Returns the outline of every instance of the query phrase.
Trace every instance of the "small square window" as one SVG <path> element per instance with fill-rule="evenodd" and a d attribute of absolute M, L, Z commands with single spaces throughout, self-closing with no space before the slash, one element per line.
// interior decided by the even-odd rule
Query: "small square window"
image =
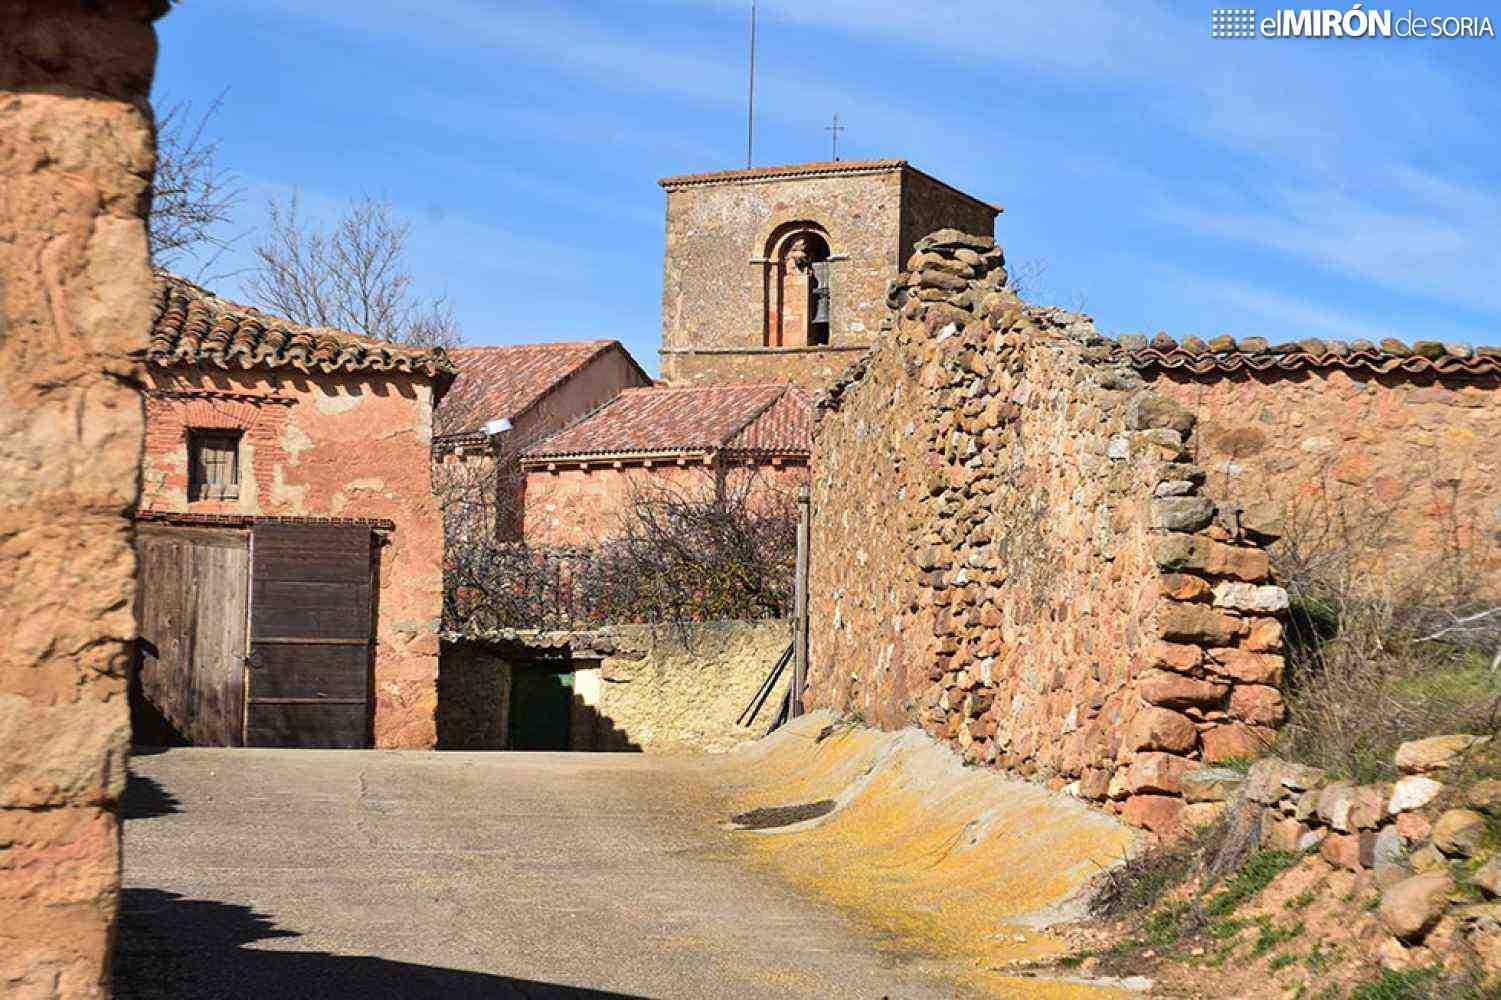
<path fill-rule="evenodd" d="M 236 499 L 239 495 L 239 448 L 241 436 L 240 432 L 210 431 L 190 431 L 188 440 L 189 458 L 189 500 L 211 500 Z"/>

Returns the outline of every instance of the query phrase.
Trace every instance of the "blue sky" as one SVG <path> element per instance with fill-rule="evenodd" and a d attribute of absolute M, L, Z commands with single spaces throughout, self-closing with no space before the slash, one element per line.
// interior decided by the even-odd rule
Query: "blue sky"
<path fill-rule="evenodd" d="M 1088 311 L 1108 331 L 1421 339 L 1501 343 L 1501 39 L 1210 39 L 1208 4 L 1000 2 L 965 4 L 919 0 L 759 0 L 756 163 L 826 159 L 829 118 L 840 114 L 844 158 L 898 156 L 1004 209 L 996 233 L 1012 262 L 1043 262 L 1034 298 Z M 212 267 L 216 289 L 235 298 L 268 197 L 300 189 L 305 209 L 328 215 L 360 191 L 390 198 L 414 223 L 415 270 L 425 290 L 448 293 L 469 341 L 484 344 L 601 337 L 622 339 L 648 370 L 656 371 L 664 197 L 654 181 L 669 174 L 744 166 L 747 0 L 600 0 L 578 2 L 185 0 L 161 24 L 156 100 L 224 101 L 213 127 L 245 190 L 237 249 Z M 1483 6 L 1418 13 L 1488 13 Z"/>

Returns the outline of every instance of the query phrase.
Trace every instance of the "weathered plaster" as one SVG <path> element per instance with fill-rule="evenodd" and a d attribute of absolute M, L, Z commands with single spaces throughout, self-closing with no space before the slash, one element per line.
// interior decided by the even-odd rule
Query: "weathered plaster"
<path fill-rule="evenodd" d="M 396 526 L 382 546 L 375 669 L 375 738 L 378 746 L 425 747 L 435 743 L 437 623 L 441 608 L 441 528 L 431 480 L 430 443 L 432 386 L 406 375 L 312 375 L 279 371 L 222 372 L 187 368 L 153 369 L 147 373 L 147 447 L 142 477 L 152 485 L 143 508 L 178 513 L 320 516 L 391 520 Z M 225 426 L 243 429 L 240 497 L 224 501 L 188 501 L 186 451 L 189 428 Z M 427 623 L 420 631 L 398 628 L 402 621 Z"/>

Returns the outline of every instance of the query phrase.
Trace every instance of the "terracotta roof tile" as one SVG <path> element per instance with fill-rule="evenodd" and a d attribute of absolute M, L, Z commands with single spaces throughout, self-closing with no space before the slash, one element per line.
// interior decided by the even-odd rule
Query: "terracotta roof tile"
<path fill-rule="evenodd" d="M 569 457 L 702 454 L 728 449 L 736 452 L 805 455 L 811 450 L 811 426 L 808 397 L 805 390 L 778 384 L 694 387 L 659 387 L 628 389 L 611 401 L 552 437 L 530 448 L 523 457 L 528 460 Z M 764 419 L 765 427 L 756 427 Z"/>
<path fill-rule="evenodd" d="M 146 356 L 149 363 L 161 366 L 208 365 L 224 369 L 269 369 L 292 368 L 305 372 L 366 371 L 411 373 L 447 380 L 456 371 L 442 348 L 414 348 L 384 342 L 347 331 L 308 327 L 219 297 L 177 275 L 159 270 L 155 272 L 156 311 Z"/>
<path fill-rule="evenodd" d="M 616 340 L 589 340 L 568 342 L 465 348 L 453 351 L 451 357 L 461 375 L 434 412 L 434 435 L 439 438 L 478 432 L 485 422 L 499 418 L 516 419 L 557 385 L 610 349 L 625 350 Z"/>
<path fill-rule="evenodd" d="M 806 456 L 811 452 L 813 394 L 803 387 L 791 386 L 775 402 L 731 439 L 726 446 L 727 451 L 748 455 L 783 455 Z"/>
<path fill-rule="evenodd" d="M 1493 380 L 1501 376 L 1501 348 L 1417 341 L 1411 345 L 1389 338 L 1377 344 L 1363 340 L 1345 341 L 1309 339 L 1272 345 L 1262 338 L 1220 338 L 1207 342 L 1188 336 L 1180 342 L 1162 333 L 1150 339 L 1127 333 L 1105 343 L 1104 350 L 1110 360 L 1125 363 L 1140 370 L 1179 370 L 1196 375 L 1293 372 L 1303 370 L 1343 370 L 1402 376 L 1428 375 L 1467 380 Z"/>
<path fill-rule="evenodd" d="M 824 161 L 788 165 L 757 167 L 671 176 L 658 180 L 659 185 L 664 188 L 765 178 L 792 177 L 825 174 L 872 172 L 900 169 L 909 165 L 905 159 L 883 159 Z"/>

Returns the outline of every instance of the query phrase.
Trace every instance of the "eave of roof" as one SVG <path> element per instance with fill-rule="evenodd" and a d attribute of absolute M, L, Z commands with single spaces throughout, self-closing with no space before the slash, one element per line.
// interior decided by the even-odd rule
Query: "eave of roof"
<path fill-rule="evenodd" d="M 586 369 L 596 360 L 612 350 L 618 350 L 647 385 L 653 381 L 619 340 L 589 340 L 510 345 L 494 347 L 468 347 L 454 353 L 461 378 L 457 392 L 467 392 L 466 380 L 482 380 L 488 376 L 464 370 L 469 356 L 553 349 L 576 349 L 580 356 L 556 373 L 546 385 L 514 406 L 499 407 L 512 412 L 500 412 L 493 408 L 475 416 L 458 429 L 435 433 L 434 444 L 447 446 L 465 443 L 487 437 L 482 430 L 483 424 L 500 417 L 516 422 Z M 435 417 L 435 425 L 446 422 L 441 407 Z M 451 407 L 455 400 L 451 392 L 444 402 Z M 593 347 L 586 354 L 582 349 Z M 483 396 L 477 403 L 485 402 Z"/>
<path fill-rule="evenodd" d="M 811 406 L 806 390 L 783 383 L 690 387 L 660 387 L 629 389 L 527 450 L 520 459 L 525 467 L 565 463 L 687 459 L 700 460 L 722 453 L 734 456 L 796 457 L 811 451 Z M 791 395 L 810 411 L 801 435 L 809 438 L 806 446 L 796 447 L 789 439 L 799 436 L 784 418 L 766 439 L 767 447 L 760 447 L 760 439 L 744 437 L 750 429 Z M 628 429 L 623 433 L 606 423 L 616 414 Z M 665 406 L 671 402 L 680 402 L 676 410 Z M 694 404 L 710 409 L 707 414 Z M 591 432 L 591 423 L 600 427 Z"/>
<path fill-rule="evenodd" d="M 881 158 L 883 159 L 819 161 L 799 164 L 745 168 L 671 176 L 659 179 L 658 185 L 668 192 L 685 188 L 819 177 L 904 171 L 917 174 L 972 202 L 998 214 L 1003 212 L 1002 208 L 965 192 L 900 158 Z"/>
<path fill-rule="evenodd" d="M 157 269 L 155 276 L 156 310 L 145 355 L 146 362 L 162 367 L 205 366 L 228 370 L 277 370 L 290 368 L 306 373 L 359 373 L 404 374 L 427 378 L 446 385 L 457 373 L 443 348 L 411 348 L 377 340 L 348 331 L 308 327 L 222 298 L 177 275 Z"/>

